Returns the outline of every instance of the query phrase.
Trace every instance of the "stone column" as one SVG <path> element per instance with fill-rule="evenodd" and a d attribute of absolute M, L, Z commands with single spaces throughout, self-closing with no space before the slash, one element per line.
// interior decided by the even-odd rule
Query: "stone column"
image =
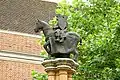
<path fill-rule="evenodd" d="M 56 71 L 55 73 L 56 69 L 55 66 L 53 62 L 54 61 L 47 60 L 42 63 L 44 65 L 45 69 L 46 73 L 47 71 L 48 76 L 48 80 L 57 80 L 55 79 L 56 77 Z"/>
<path fill-rule="evenodd" d="M 45 68 L 46 73 L 47 71 L 48 76 L 48 80 L 72 80 L 72 75 L 75 71 L 77 66 L 78 66 L 78 62 L 77 64 L 74 60 L 67 58 L 55 58 L 57 59 L 52 60 L 54 59 L 49 60 L 45 60 L 42 64 Z"/>
<path fill-rule="evenodd" d="M 59 80 L 68 80 L 67 77 L 68 79 L 68 75 L 66 70 L 59 70 Z"/>
<path fill-rule="evenodd" d="M 48 75 L 48 80 L 55 80 L 55 72 L 53 71 L 47 71 Z"/>
<path fill-rule="evenodd" d="M 73 72 L 69 72 L 68 75 L 68 80 L 72 80 L 72 76 Z"/>
<path fill-rule="evenodd" d="M 59 80 L 59 72 L 57 70 L 56 75 L 56 80 Z"/>

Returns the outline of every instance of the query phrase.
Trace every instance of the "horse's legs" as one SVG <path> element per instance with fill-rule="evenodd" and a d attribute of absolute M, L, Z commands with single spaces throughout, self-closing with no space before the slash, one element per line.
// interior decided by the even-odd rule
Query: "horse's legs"
<path fill-rule="evenodd" d="M 77 50 L 75 49 L 73 53 L 74 55 L 74 60 L 77 61 L 78 57 L 79 54 Z"/>
<path fill-rule="evenodd" d="M 47 41 L 44 45 L 44 49 L 47 51 L 49 59 L 51 57 L 50 52 L 51 51 L 50 48 L 50 41 Z"/>

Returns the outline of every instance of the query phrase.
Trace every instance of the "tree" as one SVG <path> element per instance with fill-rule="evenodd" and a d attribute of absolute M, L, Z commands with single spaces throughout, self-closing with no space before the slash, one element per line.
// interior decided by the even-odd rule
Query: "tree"
<path fill-rule="evenodd" d="M 79 54 L 79 61 L 78 59 L 79 66 L 77 70 L 77 72 L 73 77 L 74 80 L 119 80 L 120 78 L 120 36 L 120 5 L 119 1 L 115 0 L 86 0 L 88 1 L 80 0 L 73 0 L 72 3 L 66 2 L 68 1 L 63 0 L 63 1 L 59 3 L 57 8 L 56 11 L 57 14 L 67 15 L 68 17 L 68 30 L 71 31 L 77 32 L 82 38 L 82 46 L 79 46 L 78 44 Z M 50 23 L 55 22 L 54 20 L 52 21 L 50 21 Z"/>
<path fill-rule="evenodd" d="M 36 72 L 38 71 L 33 70 L 32 73 L 33 80 L 48 80 L 48 78 L 47 74 L 41 73 Z"/>

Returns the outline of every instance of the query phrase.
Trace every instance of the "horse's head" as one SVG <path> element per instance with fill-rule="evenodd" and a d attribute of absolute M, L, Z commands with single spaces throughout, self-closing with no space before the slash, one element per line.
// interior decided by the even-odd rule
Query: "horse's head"
<path fill-rule="evenodd" d="M 38 31 L 43 30 L 44 24 L 44 22 L 39 20 L 38 20 L 36 24 L 36 28 L 34 29 L 35 33 L 40 32 Z"/>

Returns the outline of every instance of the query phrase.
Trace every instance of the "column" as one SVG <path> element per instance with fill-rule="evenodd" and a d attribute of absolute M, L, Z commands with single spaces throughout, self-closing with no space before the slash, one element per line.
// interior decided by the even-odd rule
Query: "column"
<path fill-rule="evenodd" d="M 59 80 L 59 72 L 57 70 L 56 75 L 56 80 Z"/>
<path fill-rule="evenodd" d="M 67 77 L 68 79 L 67 71 L 65 70 L 59 70 L 59 80 L 68 80 Z"/>
<path fill-rule="evenodd" d="M 72 73 L 68 73 L 68 80 L 72 80 Z"/>
<path fill-rule="evenodd" d="M 58 58 L 50 60 L 45 60 L 42 64 L 45 68 L 46 73 L 47 71 L 48 76 L 48 80 L 72 80 L 72 74 L 76 72 L 75 71 L 78 65 L 79 64 L 74 61 L 74 60 L 67 58 Z"/>
<path fill-rule="evenodd" d="M 47 71 L 48 75 L 48 80 L 56 80 L 55 77 L 55 72 L 53 71 Z"/>

